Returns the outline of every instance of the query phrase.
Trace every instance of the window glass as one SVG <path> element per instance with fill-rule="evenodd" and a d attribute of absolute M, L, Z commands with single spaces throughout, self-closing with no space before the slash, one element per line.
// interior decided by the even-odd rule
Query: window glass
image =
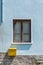
<path fill-rule="evenodd" d="M 23 33 L 30 33 L 29 29 L 30 27 L 28 22 L 26 23 L 25 21 L 23 24 Z"/>
<path fill-rule="evenodd" d="M 20 35 L 16 34 L 14 38 L 15 42 L 19 42 L 21 39 Z"/>
<path fill-rule="evenodd" d="M 14 32 L 16 33 L 20 33 L 21 28 L 21 24 L 17 22 L 14 26 Z"/>
<path fill-rule="evenodd" d="M 23 35 L 23 41 L 25 42 L 29 42 L 30 40 L 30 39 L 29 35 Z"/>

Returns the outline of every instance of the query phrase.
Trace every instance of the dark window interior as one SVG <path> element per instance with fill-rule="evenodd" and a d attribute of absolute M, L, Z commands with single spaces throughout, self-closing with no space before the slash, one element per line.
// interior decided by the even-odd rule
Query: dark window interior
<path fill-rule="evenodd" d="M 13 19 L 13 42 L 31 42 L 31 20 L 29 19 L 30 20 L 26 19 L 22 19 L 24 20 L 20 19 Z"/>

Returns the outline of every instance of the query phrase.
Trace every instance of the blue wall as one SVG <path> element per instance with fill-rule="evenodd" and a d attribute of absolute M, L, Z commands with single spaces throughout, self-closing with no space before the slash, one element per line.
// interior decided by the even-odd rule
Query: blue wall
<path fill-rule="evenodd" d="M 31 26 L 32 27 L 31 34 L 32 34 L 32 41 L 31 44 L 26 45 L 24 44 L 23 46 L 22 45 L 16 45 L 15 43 L 14 47 L 16 47 L 18 51 L 17 51 L 17 54 L 26 54 L 29 55 L 29 54 L 43 54 L 43 0 L 3 0 L 3 25 L 4 25 L 4 41 L 2 42 L 1 40 L 0 43 L 1 45 L 0 45 L 0 48 L 1 50 L 0 51 L 7 52 L 8 48 L 11 46 L 11 43 L 12 43 L 12 20 L 16 18 L 27 18 L 28 19 L 28 18 L 31 19 L 31 24 L 33 25 Z M 2 47 L 2 44 L 3 44 L 3 47 Z M 2 48 L 4 48 L 2 49 Z M 32 45 L 31 45 L 32 44 Z M 23 47 L 24 47 L 24 48 Z M 22 48 L 23 48 L 23 49 Z"/>
<path fill-rule="evenodd" d="M 0 0 L 0 26 L 2 22 L 2 0 Z"/>

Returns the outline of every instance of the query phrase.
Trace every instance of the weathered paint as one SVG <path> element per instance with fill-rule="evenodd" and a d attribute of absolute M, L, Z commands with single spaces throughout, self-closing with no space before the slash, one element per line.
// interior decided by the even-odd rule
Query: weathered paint
<path fill-rule="evenodd" d="M 15 44 L 14 47 L 16 47 L 18 51 L 17 54 L 27 54 L 28 56 L 29 54 L 43 54 L 43 0 L 3 0 L 3 24 L 4 26 L 3 27 L 4 28 L 4 41 L 2 42 L 0 38 L 0 51 L 7 52 L 8 49 L 11 46 L 11 43 L 12 43 L 12 36 L 14 35 L 12 34 L 12 20 L 16 18 L 20 18 L 20 19 L 23 18 L 24 19 L 24 18 L 27 18 L 28 19 L 28 18 L 31 19 L 31 27 L 33 28 L 31 29 L 32 38 L 31 39 L 33 40 L 31 42 L 32 45 L 29 44 L 29 45 L 28 44 L 26 45 L 25 44 L 23 46 L 21 44 L 18 45 L 18 44 L 17 45 Z M 2 47 L 2 44 L 3 44 L 3 47 Z M 28 49 L 27 49 L 28 46 Z M 29 45 L 30 45 L 30 46 Z M 2 48 L 3 48 L 3 49 Z M 23 49 L 23 50 L 22 50 Z"/>

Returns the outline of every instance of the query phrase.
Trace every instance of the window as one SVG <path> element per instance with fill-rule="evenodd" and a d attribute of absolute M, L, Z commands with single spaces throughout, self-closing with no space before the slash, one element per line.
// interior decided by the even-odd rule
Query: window
<path fill-rule="evenodd" d="M 30 20 L 26 19 L 13 19 L 13 42 L 31 42 L 31 20 L 29 19 Z"/>

